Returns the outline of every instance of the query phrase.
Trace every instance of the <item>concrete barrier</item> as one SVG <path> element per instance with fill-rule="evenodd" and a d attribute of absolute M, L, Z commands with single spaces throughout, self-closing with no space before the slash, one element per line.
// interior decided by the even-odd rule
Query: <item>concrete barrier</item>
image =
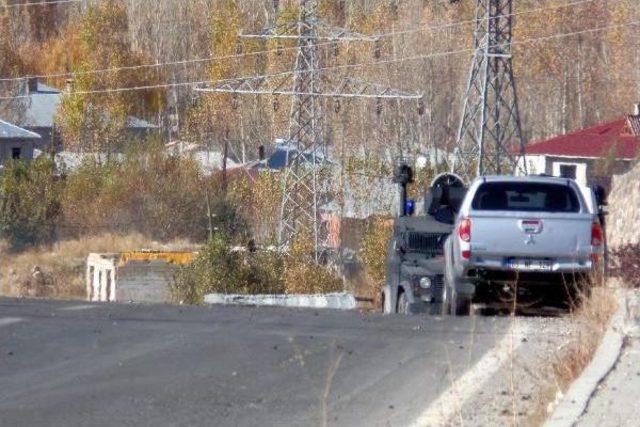
<path fill-rule="evenodd" d="M 357 308 L 357 302 L 353 295 L 345 293 L 333 293 L 335 294 L 311 295 L 250 295 L 228 294 L 209 294 L 205 296 L 204 301 L 209 304 L 236 305 L 265 306 L 300 307 L 305 308 L 321 308 L 347 310 L 351 310 Z"/>

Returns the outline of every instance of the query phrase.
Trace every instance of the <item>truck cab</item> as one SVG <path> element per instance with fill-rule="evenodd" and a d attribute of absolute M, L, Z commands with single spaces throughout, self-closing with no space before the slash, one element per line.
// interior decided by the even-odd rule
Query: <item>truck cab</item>
<path fill-rule="evenodd" d="M 386 283 L 382 291 L 382 312 L 387 313 L 423 313 L 438 314 L 442 311 L 445 260 L 444 255 L 444 244 L 451 233 L 455 219 L 466 190 L 462 180 L 454 174 L 443 174 L 435 178 L 425 196 L 424 215 L 414 216 L 411 209 L 406 208 L 412 204 L 406 198 L 406 185 L 412 181 L 411 172 L 405 169 L 403 173 L 396 174 L 400 190 L 400 207 L 398 215 L 394 222 L 393 233 L 388 246 Z"/>

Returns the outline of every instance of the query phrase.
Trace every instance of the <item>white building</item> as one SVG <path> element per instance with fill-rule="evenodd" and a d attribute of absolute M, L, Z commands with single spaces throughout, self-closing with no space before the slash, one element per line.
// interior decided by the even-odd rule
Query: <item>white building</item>
<path fill-rule="evenodd" d="M 640 143 L 638 137 L 640 133 L 640 113 L 626 116 L 620 119 L 595 126 L 528 145 L 525 151 L 526 166 L 528 174 L 544 174 L 574 179 L 581 184 L 586 185 L 598 183 L 608 186 L 611 172 L 617 174 L 626 172 L 635 160 L 639 151 Z M 603 172 L 598 166 L 598 162 L 610 162 L 608 172 Z M 519 170 L 524 170 L 521 157 Z"/>

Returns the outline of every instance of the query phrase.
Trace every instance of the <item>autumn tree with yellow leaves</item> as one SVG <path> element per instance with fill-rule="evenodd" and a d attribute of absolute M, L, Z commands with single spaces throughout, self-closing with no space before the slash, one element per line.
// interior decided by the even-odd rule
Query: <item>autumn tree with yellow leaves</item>
<path fill-rule="evenodd" d="M 152 86 L 163 78 L 156 70 L 137 66 L 145 64 L 149 61 L 143 53 L 132 51 L 128 35 L 128 26 L 123 2 L 118 0 L 107 0 L 87 9 L 78 22 L 73 22 L 61 33 L 60 37 L 49 40 L 40 50 L 44 54 L 40 62 L 47 66 L 70 71 L 73 77 L 67 81 L 67 87 L 57 114 L 57 124 L 67 148 L 82 151 L 102 151 L 108 153 L 123 149 L 123 139 L 129 116 L 154 117 L 164 104 L 164 91 L 156 89 L 128 91 L 127 87 Z M 129 69 L 120 70 L 121 66 Z"/>

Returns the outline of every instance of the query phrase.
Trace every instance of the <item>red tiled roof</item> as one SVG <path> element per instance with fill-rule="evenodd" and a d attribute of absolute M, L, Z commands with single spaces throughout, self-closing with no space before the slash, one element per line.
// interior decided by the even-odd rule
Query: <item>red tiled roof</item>
<path fill-rule="evenodd" d="M 593 158 L 606 157 L 616 147 L 616 159 L 632 159 L 637 156 L 640 146 L 640 140 L 633 134 L 635 122 L 629 125 L 628 116 L 615 121 L 602 124 L 589 128 L 528 145 L 525 150 L 526 155 L 544 155 Z"/>

